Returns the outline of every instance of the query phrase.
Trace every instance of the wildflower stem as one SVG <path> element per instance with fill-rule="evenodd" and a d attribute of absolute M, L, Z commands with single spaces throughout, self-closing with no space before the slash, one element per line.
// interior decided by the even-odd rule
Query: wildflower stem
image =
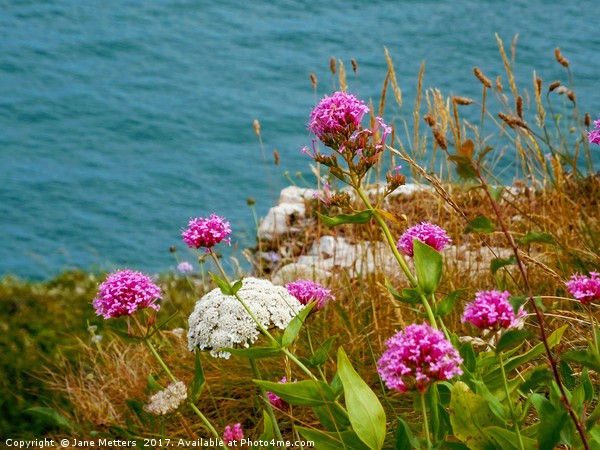
<path fill-rule="evenodd" d="M 515 413 L 509 390 L 507 377 L 505 371 L 503 359 L 501 350 L 498 354 L 498 359 L 503 381 L 504 388 L 508 404 L 510 414 L 511 418 L 517 438 L 518 444 L 520 450 L 524 450 L 525 449 L 523 441 L 521 435 L 517 417 Z"/>
<path fill-rule="evenodd" d="M 598 337 L 597 333 L 596 324 L 592 310 L 592 303 L 588 304 L 588 310 L 590 318 L 592 334 L 593 335 L 594 351 L 597 355 L 600 354 L 600 349 L 598 341 Z"/>
<path fill-rule="evenodd" d="M 262 334 L 266 337 L 273 343 L 278 346 L 280 345 L 276 338 L 268 331 L 249 308 L 241 297 L 235 292 L 235 296 L 259 328 Z M 306 366 L 299 361 L 294 354 L 290 352 L 287 348 L 283 347 L 280 350 L 287 356 L 305 373 L 314 380 L 318 380 L 317 379 Z M 232 287 L 231 283 L 213 251 L 210 248 L 210 253 L 220 271 L 221 274 L 226 282 Z"/>
<path fill-rule="evenodd" d="M 422 408 L 423 418 L 423 427 L 427 445 L 427 449 L 431 449 L 432 447 L 430 436 L 426 406 L 425 396 L 425 392 L 420 392 L 421 408 Z"/>
<path fill-rule="evenodd" d="M 277 343 L 277 340 L 273 337 L 250 309 L 242 298 L 236 292 L 234 295 L 255 323 L 259 328 L 262 334 L 268 338 L 272 343 Z M 224 280 L 232 288 L 232 284 L 222 266 L 219 262 L 217 257 L 211 249 L 209 249 L 210 254 L 217 266 Z"/>
<path fill-rule="evenodd" d="M 269 416 L 273 425 L 274 430 L 277 437 L 278 441 L 283 441 L 280 429 L 271 404 L 268 397 L 265 387 L 259 386 L 261 396 L 265 404 L 266 409 Z M 250 363 L 255 379 L 262 379 L 258 366 L 254 358 L 249 358 Z"/>
<path fill-rule="evenodd" d="M 222 441 L 221 437 L 212 425 L 204 415 L 197 407 L 195 404 L 191 403 L 189 404 L 192 410 L 196 413 L 203 423 L 209 430 L 213 435 L 216 438 L 217 442 Z M 227 445 L 223 442 L 222 447 L 223 448 L 227 450 L 228 449 Z"/>
<path fill-rule="evenodd" d="M 369 209 L 381 228 L 394 256 L 413 287 L 418 287 L 418 282 L 410 270 L 404 259 L 396 247 L 394 239 L 387 225 L 377 210 L 373 207 L 364 191 L 360 185 L 354 185 L 354 187 L 361 199 L 367 207 Z M 420 293 L 420 297 L 430 323 L 431 327 L 437 330 L 438 328 L 435 316 L 427 299 L 423 293 Z"/>
<path fill-rule="evenodd" d="M 535 313 L 539 327 L 540 338 L 544 346 L 545 352 L 548 358 L 554 378 L 561 394 L 561 399 L 568 413 L 576 428 L 585 450 L 590 450 L 583 424 L 576 414 L 568 397 L 559 372 L 557 360 L 553 353 L 549 344 L 544 321 L 544 314 L 537 305 L 531 285 L 516 243 L 507 228 L 504 220 L 497 203 L 493 198 L 477 164 L 475 168 L 477 177 L 489 202 L 500 225 L 503 234 L 507 240 L 515 257 L 518 269 L 523 279 L 525 287 L 525 291 L 529 299 L 530 304 Z"/>
<path fill-rule="evenodd" d="M 148 337 L 145 341 L 148 347 L 152 353 L 159 364 L 171 380 L 175 383 L 179 382 L 178 381 L 174 376 L 161 357 L 152 343 Z"/>

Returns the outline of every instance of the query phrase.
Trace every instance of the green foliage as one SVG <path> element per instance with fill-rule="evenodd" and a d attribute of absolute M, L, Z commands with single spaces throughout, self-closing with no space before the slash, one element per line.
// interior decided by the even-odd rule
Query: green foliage
<path fill-rule="evenodd" d="M 344 387 L 345 400 L 348 411 L 349 419 L 353 429 L 362 441 L 372 450 L 377 450 L 382 448 L 386 432 L 386 418 L 384 410 L 375 394 L 356 372 L 350 363 L 347 356 L 342 347 L 338 348 L 338 373 Z"/>
<path fill-rule="evenodd" d="M 324 224 L 325 224 L 329 227 L 332 227 L 344 224 L 364 224 L 370 221 L 370 220 L 373 215 L 373 210 L 366 210 L 353 214 L 340 214 L 334 217 L 329 217 L 324 215 L 317 212 L 317 214 L 320 218 Z"/>
<path fill-rule="evenodd" d="M 434 293 L 441 281 L 443 265 L 443 259 L 440 253 L 428 245 L 418 240 L 413 240 L 415 270 L 417 277 L 418 285 L 422 292 L 428 295 Z"/>

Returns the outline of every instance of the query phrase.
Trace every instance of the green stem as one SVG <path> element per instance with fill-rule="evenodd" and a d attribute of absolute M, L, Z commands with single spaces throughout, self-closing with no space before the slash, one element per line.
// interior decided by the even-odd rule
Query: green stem
<path fill-rule="evenodd" d="M 600 354 L 600 349 L 598 341 L 598 337 L 596 332 L 596 328 L 595 321 L 592 310 L 592 306 L 590 303 L 588 306 L 588 310 L 590 318 L 592 333 L 593 337 L 594 349 L 596 355 Z"/>
<path fill-rule="evenodd" d="M 362 200 L 375 218 L 383 232 L 387 242 L 394 256 L 411 284 L 413 288 L 417 288 L 419 283 L 411 272 L 405 260 L 398 250 L 393 237 L 387 225 L 377 210 L 373 207 L 364 191 L 359 184 L 355 189 Z M 430 305 L 426 297 L 422 292 L 419 295 L 424 308 L 431 326 L 437 330 L 438 328 L 436 320 Z"/>
<path fill-rule="evenodd" d="M 259 387 L 261 394 L 261 396 L 265 404 L 266 409 L 269 416 L 273 425 L 274 430 L 278 440 L 283 442 L 283 438 L 280 430 L 271 404 L 268 397 L 266 389 L 261 386 Z M 253 358 L 249 358 L 251 367 L 254 375 L 255 379 L 261 380 L 262 378 L 258 366 Z"/>
<path fill-rule="evenodd" d="M 177 383 L 178 381 L 174 376 L 170 370 L 166 365 L 154 346 L 151 342 L 149 338 L 144 339 L 144 340 L 157 361 L 161 367 L 165 372 L 171 380 L 173 383 Z"/>
<path fill-rule="evenodd" d="M 195 404 L 191 403 L 190 404 L 191 409 L 195 412 L 204 424 L 206 426 L 216 439 L 218 443 L 218 441 L 222 441 L 222 438 L 201 411 L 197 408 Z M 227 445 L 223 442 L 222 448 L 226 449 L 227 450 L 228 449 Z"/>
<path fill-rule="evenodd" d="M 510 414 L 513 424 L 520 450 L 524 450 L 525 449 L 523 441 L 521 436 L 519 427 L 518 420 L 514 411 L 513 404 L 511 399 L 508 385 L 508 381 L 506 375 L 503 362 L 502 352 L 498 353 L 499 364 L 503 380 L 504 387 L 509 409 Z"/>
<path fill-rule="evenodd" d="M 174 376 L 163 360 L 150 340 L 151 339 L 145 339 L 145 342 L 159 364 L 168 376 L 173 382 L 173 383 L 177 383 L 178 381 Z M 193 403 L 188 403 L 192 409 L 200 418 L 204 424 L 214 436 L 218 441 L 221 440 L 221 437 L 203 414 Z M 229 449 L 224 443 L 222 448 Z"/>
<path fill-rule="evenodd" d="M 259 328 L 262 334 L 266 336 L 271 342 L 279 346 L 279 342 L 268 331 L 249 308 L 241 297 L 236 292 L 235 296 Z M 293 354 L 286 348 L 281 348 L 282 352 L 288 356 L 295 364 L 313 380 L 317 380 L 317 379 L 306 366 L 299 361 L 294 354 Z M 215 254 L 210 250 L 211 255 L 215 261 L 225 281 L 231 286 L 231 283 L 225 272 L 219 262 Z"/>
<path fill-rule="evenodd" d="M 421 405 L 423 416 L 423 423 L 425 438 L 426 436 L 427 449 L 431 449 L 432 447 L 430 436 L 426 406 L 425 396 L 425 392 L 421 392 L 420 395 Z"/>

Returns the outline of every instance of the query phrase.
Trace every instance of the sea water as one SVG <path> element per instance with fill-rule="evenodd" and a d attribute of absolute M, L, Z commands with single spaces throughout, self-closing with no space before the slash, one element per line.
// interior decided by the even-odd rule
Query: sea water
<path fill-rule="evenodd" d="M 553 58 L 557 46 L 570 61 L 581 110 L 600 117 L 600 35 L 597 28 L 595 1 L 524 1 L 426 0 L 241 1 L 169 0 L 137 1 L 14 0 L 0 3 L 0 273 L 43 280 L 67 268 L 106 270 L 125 267 L 155 273 L 171 270 L 176 262 L 168 249 L 175 244 L 180 258 L 192 261 L 197 257 L 186 249 L 179 236 L 189 218 L 217 213 L 230 221 L 238 259 L 242 248 L 254 245 L 255 224 L 248 200 L 252 197 L 260 217 L 277 201 L 279 190 L 291 182 L 313 184 L 308 160 L 299 150 L 312 141 L 305 125 L 312 106 L 339 85 L 328 66 L 332 57 L 344 63 L 350 92 L 377 105 L 387 70 L 384 48 L 390 53 L 404 98 L 403 109 L 386 108 L 386 121 L 411 120 L 419 68 L 426 62 L 424 88 L 437 87 L 444 93 L 481 98 L 481 85 L 472 74 L 476 65 L 492 79 L 501 74 L 506 88 L 507 82 L 495 35 L 501 38 L 510 57 L 511 40 L 518 34 L 515 68 L 518 84 L 532 90 L 533 69 L 546 85 L 555 80 L 567 81 L 567 72 Z M 259 120 L 262 147 L 252 124 Z M 311 86 L 310 72 L 318 78 L 316 93 Z M 279 165 L 274 164 L 273 150 L 279 154 Z M 353 73 L 351 59 L 356 60 L 358 71 Z"/>

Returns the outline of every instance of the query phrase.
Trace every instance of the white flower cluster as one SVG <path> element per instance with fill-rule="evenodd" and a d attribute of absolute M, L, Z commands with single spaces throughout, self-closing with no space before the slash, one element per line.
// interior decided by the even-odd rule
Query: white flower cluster
<path fill-rule="evenodd" d="M 184 383 L 180 381 L 172 383 L 165 389 L 156 393 L 150 397 L 150 401 L 148 405 L 144 406 L 144 410 L 149 413 L 155 415 L 165 415 L 178 409 L 179 407 L 187 397 L 187 389 Z"/>
<path fill-rule="evenodd" d="M 197 347 L 202 350 L 208 349 L 214 357 L 230 358 L 230 353 L 218 349 L 240 345 L 247 347 L 257 339 L 259 335 L 258 326 L 236 297 L 224 295 L 218 287 L 205 295 L 196 303 L 195 309 L 189 318 L 188 345 L 191 352 Z M 290 322 L 304 306 L 283 287 L 274 285 L 267 280 L 249 277 L 242 280 L 242 286 L 237 293 L 262 325 L 268 329 L 274 326 L 284 330 Z"/>

